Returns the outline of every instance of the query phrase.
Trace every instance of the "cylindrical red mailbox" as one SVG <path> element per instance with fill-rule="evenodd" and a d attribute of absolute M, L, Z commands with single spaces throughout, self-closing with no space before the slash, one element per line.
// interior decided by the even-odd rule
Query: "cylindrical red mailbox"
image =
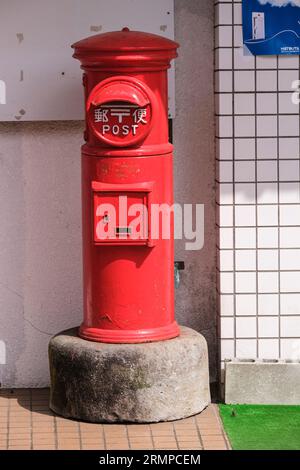
<path fill-rule="evenodd" d="M 132 31 L 125 27 L 122 31 L 96 35 L 78 42 L 72 46 L 75 50 L 74 57 L 80 60 L 84 71 L 83 82 L 85 88 L 86 114 L 85 144 L 82 148 L 83 273 L 84 277 L 84 319 L 79 332 L 82 338 L 95 341 L 117 343 L 134 343 L 163 340 L 175 337 L 180 333 L 174 318 L 174 289 L 172 152 L 172 146 L 168 141 L 167 74 L 171 59 L 176 57 L 178 44 L 161 36 Z"/>

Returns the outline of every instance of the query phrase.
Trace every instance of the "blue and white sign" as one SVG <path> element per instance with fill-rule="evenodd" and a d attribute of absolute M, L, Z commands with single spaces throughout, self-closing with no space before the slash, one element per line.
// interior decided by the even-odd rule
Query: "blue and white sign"
<path fill-rule="evenodd" d="M 243 0 L 243 36 L 244 44 L 253 55 L 281 55 L 300 54 L 300 0 Z"/>

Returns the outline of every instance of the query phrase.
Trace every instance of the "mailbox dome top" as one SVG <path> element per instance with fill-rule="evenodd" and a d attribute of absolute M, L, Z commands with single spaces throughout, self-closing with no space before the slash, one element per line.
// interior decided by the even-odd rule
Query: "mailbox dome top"
<path fill-rule="evenodd" d="M 124 50 L 128 51 L 153 50 L 170 50 L 179 48 L 179 44 L 167 38 L 155 34 L 129 30 L 129 28 L 125 27 L 120 31 L 116 31 L 90 36 L 75 43 L 71 46 L 77 51 L 117 51 Z"/>
<path fill-rule="evenodd" d="M 75 51 L 73 56 L 81 61 L 83 66 L 102 65 L 112 65 L 113 61 L 115 64 L 122 62 L 123 66 L 128 62 L 128 66 L 139 63 L 154 62 L 162 64 L 169 65 L 170 60 L 177 56 L 176 50 L 179 46 L 179 44 L 167 38 L 154 34 L 137 31 L 132 31 L 125 27 L 120 31 L 116 31 L 90 36 L 75 43 L 71 46 Z"/>

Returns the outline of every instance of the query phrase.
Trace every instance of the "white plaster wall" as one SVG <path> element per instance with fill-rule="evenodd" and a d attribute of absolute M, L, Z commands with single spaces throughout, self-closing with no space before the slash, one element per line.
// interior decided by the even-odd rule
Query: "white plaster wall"
<path fill-rule="evenodd" d="M 0 380 L 3 387 L 47 386 L 49 382 L 47 351 L 48 340 L 55 333 L 80 323 L 82 297 L 81 286 L 80 151 L 82 141 L 83 123 L 73 122 L 18 123 L 0 123 L 0 343 L 6 347 L 6 358 L 0 355 Z M 177 95 L 177 116 L 174 123 L 175 163 L 175 196 L 178 203 L 205 203 L 205 247 L 199 252 L 186 252 L 182 241 L 176 243 L 176 259 L 186 261 L 186 270 L 182 276 L 182 282 L 176 294 L 177 317 L 180 322 L 203 332 L 209 341 L 212 371 L 211 379 L 216 380 L 216 336 L 214 178 L 213 60 L 213 1 L 175 0 L 175 37 L 182 45 L 177 63 L 176 91 Z"/>
<path fill-rule="evenodd" d="M 0 364 L 0 379 L 3 386 L 42 386 L 48 384 L 47 346 L 49 338 L 58 331 L 80 323 L 81 312 L 80 172 L 80 147 L 82 140 L 82 123 L 62 122 L 60 123 L 13 123 L 0 125 L 1 144 L 0 149 L 0 218 L 1 222 L 0 239 L 0 339 L 6 345 L 6 364 Z"/>

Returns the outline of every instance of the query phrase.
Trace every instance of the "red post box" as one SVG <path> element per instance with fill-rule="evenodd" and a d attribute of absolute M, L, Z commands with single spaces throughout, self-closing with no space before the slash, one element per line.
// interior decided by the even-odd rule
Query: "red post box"
<path fill-rule="evenodd" d="M 171 59 L 176 57 L 178 44 L 161 36 L 124 29 L 120 31 L 92 36 L 74 44 L 74 57 L 80 60 L 84 71 L 83 79 L 86 105 L 86 120 L 85 143 L 82 148 L 83 269 L 84 279 L 84 319 L 79 332 L 80 337 L 88 340 L 112 343 L 137 343 L 169 339 L 179 335 L 179 328 L 174 319 L 174 288 L 173 215 L 172 146 L 168 141 L 167 74 Z"/>

